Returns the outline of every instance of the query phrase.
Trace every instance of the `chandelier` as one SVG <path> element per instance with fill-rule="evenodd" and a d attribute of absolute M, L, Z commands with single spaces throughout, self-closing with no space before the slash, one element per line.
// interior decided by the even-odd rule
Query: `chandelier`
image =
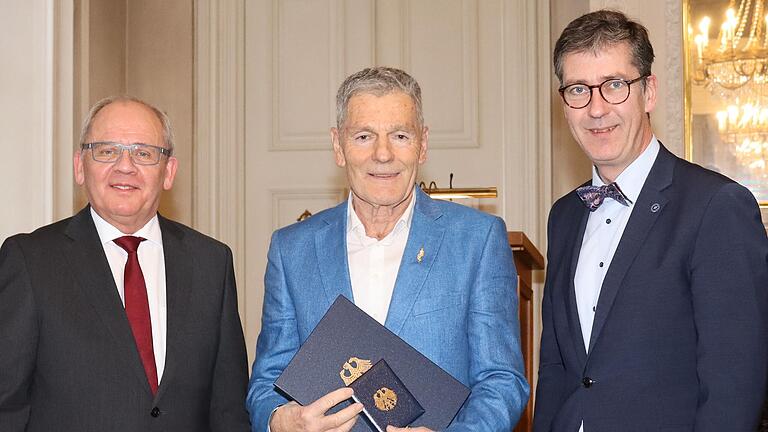
<path fill-rule="evenodd" d="M 768 16 L 766 12 L 766 0 L 730 0 L 716 38 L 710 38 L 711 18 L 704 16 L 698 24 L 698 33 L 692 39 L 691 59 L 692 83 L 704 86 L 710 93 L 724 101 L 727 107 L 716 114 L 719 135 L 739 165 L 753 176 L 764 179 L 768 175 L 766 160 L 768 156 Z M 689 28 L 689 34 L 693 36 L 693 30 Z"/>
<path fill-rule="evenodd" d="M 763 177 L 768 173 L 765 160 L 768 159 L 768 108 L 750 104 L 745 104 L 740 106 L 730 105 L 723 111 L 718 111 L 716 115 L 719 133 L 722 140 L 728 144 L 738 163 L 751 172 L 752 176 Z"/>
<path fill-rule="evenodd" d="M 766 88 L 768 81 L 768 17 L 764 15 L 766 11 L 766 0 L 738 0 L 738 7 L 735 0 L 731 0 L 727 9 L 716 39 L 710 39 L 711 18 L 705 16 L 698 25 L 699 33 L 694 36 L 693 41 L 695 48 L 690 51 L 695 56 L 692 60 L 693 82 L 705 86 L 713 95 L 729 100 L 737 98 L 743 102 L 747 100 L 758 102 L 767 95 Z"/>

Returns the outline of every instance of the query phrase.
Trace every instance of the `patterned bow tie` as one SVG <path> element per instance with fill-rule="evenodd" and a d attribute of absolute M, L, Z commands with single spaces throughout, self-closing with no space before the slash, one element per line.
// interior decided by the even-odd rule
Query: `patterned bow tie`
<path fill-rule="evenodd" d="M 579 197 L 591 212 L 597 210 L 606 198 L 611 198 L 623 205 L 628 206 L 631 202 L 622 192 L 616 183 L 614 182 L 607 185 L 599 186 L 594 186 L 590 185 L 577 188 L 577 193 Z"/>

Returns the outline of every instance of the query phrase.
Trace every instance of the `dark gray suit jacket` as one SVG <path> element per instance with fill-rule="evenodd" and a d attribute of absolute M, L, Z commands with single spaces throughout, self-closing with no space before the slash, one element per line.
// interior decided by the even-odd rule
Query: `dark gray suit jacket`
<path fill-rule="evenodd" d="M 119 295 L 90 213 L 88 206 L 75 216 L 26 234 L 9 237 L 0 250 L 0 430 L 40 432 L 249 431 L 249 426 L 244 404 L 247 382 L 247 361 L 242 330 L 238 313 L 231 252 L 228 247 L 185 226 L 160 217 L 167 280 L 167 349 L 165 369 L 156 397 L 152 396 Z"/>
<path fill-rule="evenodd" d="M 766 377 L 768 366 L 768 332 L 766 322 L 768 311 L 768 241 L 755 200 L 749 191 L 727 178 L 677 158 L 662 147 L 639 196 L 602 285 L 588 352 L 584 347 L 575 299 L 574 275 L 589 212 L 573 191 L 556 202 L 549 219 L 548 265 L 542 309 L 543 323 L 539 376 L 535 405 L 534 432 L 576 432 L 583 419 L 585 432 L 675 431 L 750 432 L 756 430 L 761 405 L 766 392 Z"/>

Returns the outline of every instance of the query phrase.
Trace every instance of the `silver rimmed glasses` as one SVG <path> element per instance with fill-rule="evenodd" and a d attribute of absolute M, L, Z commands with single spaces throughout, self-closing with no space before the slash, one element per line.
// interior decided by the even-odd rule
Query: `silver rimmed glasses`
<path fill-rule="evenodd" d="M 112 163 L 118 161 L 121 157 L 124 151 L 127 150 L 133 162 L 138 165 L 153 165 L 158 164 L 162 154 L 169 158 L 172 153 L 171 149 L 140 143 L 128 144 L 124 144 L 113 142 L 94 142 L 82 144 L 81 148 L 84 150 L 91 150 L 92 157 L 95 161 L 105 163 Z"/>

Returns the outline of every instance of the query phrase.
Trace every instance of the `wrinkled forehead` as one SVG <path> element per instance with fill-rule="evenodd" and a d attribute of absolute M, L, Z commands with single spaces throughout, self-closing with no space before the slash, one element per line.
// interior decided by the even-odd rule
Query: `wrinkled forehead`
<path fill-rule="evenodd" d="M 352 113 L 354 109 L 359 108 L 361 105 L 373 103 L 380 101 L 384 99 L 391 100 L 396 100 L 404 106 L 408 105 L 411 109 L 415 109 L 416 105 L 416 100 L 409 94 L 399 90 L 389 90 L 385 91 L 373 90 L 363 90 L 353 93 L 349 98 L 347 106 L 347 114 Z"/>
<path fill-rule="evenodd" d="M 354 122 L 359 121 L 368 122 L 372 121 L 379 122 L 411 123 L 416 126 L 420 126 L 416 102 L 413 97 L 401 91 L 373 92 L 359 92 L 350 97 L 346 110 L 345 126 L 349 126 L 350 121 Z"/>

